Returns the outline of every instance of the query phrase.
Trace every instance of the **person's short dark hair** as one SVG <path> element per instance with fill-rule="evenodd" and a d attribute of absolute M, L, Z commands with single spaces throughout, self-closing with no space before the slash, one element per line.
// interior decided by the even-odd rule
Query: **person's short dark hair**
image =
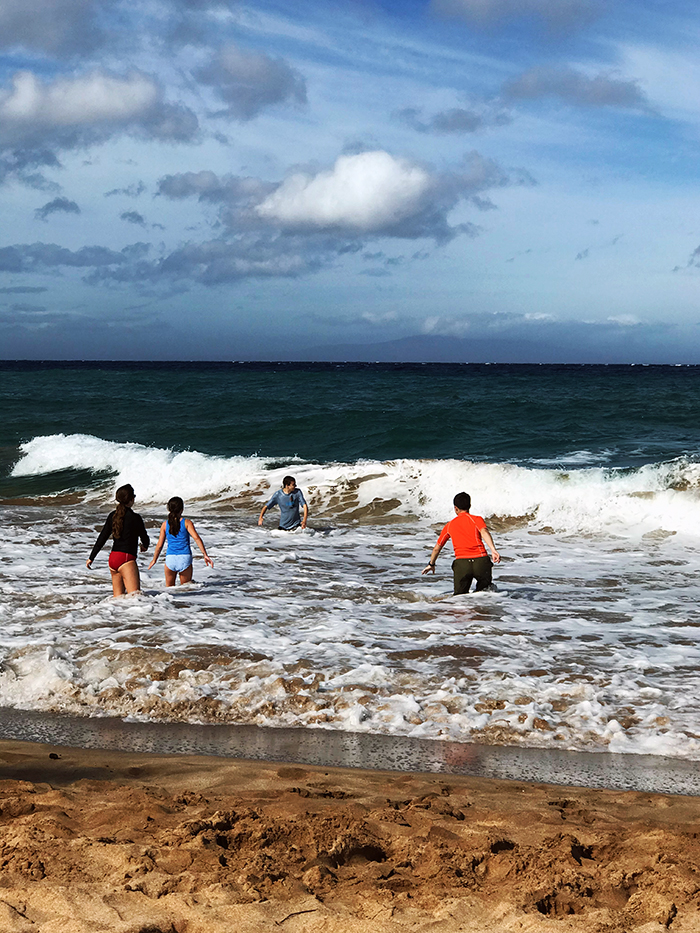
<path fill-rule="evenodd" d="M 453 505 L 460 510 L 463 511 L 469 512 L 471 507 L 471 496 L 465 492 L 460 492 L 453 498 Z"/>
<path fill-rule="evenodd" d="M 282 487 L 285 488 L 292 484 L 296 484 L 296 479 L 292 476 L 285 476 L 282 481 Z"/>

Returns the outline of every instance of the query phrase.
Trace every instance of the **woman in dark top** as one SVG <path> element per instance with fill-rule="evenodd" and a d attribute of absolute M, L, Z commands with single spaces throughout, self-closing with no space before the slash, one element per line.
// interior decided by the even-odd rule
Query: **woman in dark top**
<path fill-rule="evenodd" d="M 93 561 L 108 539 L 112 536 L 113 542 L 109 560 L 114 596 L 140 591 L 140 580 L 138 566 L 136 561 L 139 538 L 141 542 L 141 551 L 147 551 L 149 539 L 141 516 L 131 511 L 135 498 L 134 488 L 129 484 L 117 488 L 116 494 L 117 508 L 109 514 L 100 534 L 86 563 L 89 570 Z"/>

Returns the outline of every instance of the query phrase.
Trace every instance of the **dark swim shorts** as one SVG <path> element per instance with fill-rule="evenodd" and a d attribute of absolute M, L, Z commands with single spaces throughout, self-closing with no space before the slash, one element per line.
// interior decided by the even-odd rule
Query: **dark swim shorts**
<path fill-rule="evenodd" d="M 492 581 L 492 562 L 488 556 L 473 558 L 462 558 L 454 560 L 452 566 L 454 577 L 454 594 L 468 593 L 473 579 L 477 579 L 475 591 L 480 591 L 490 588 Z"/>

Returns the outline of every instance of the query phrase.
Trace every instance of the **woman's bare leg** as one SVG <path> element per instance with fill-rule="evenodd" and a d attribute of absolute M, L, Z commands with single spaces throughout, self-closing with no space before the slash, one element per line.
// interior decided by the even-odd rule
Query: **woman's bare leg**
<path fill-rule="evenodd" d="M 165 577 L 166 587 L 171 587 L 176 585 L 177 577 L 177 573 L 173 571 L 166 565 L 164 569 Z"/>
<path fill-rule="evenodd" d="M 119 571 L 115 571 L 110 568 L 111 577 L 113 589 L 113 596 L 119 596 L 124 595 L 125 591 L 123 579 Z"/>
<path fill-rule="evenodd" d="M 191 582 L 193 574 L 193 566 L 191 563 L 185 570 L 181 571 L 179 575 L 180 579 L 180 585 L 185 584 Z"/>
<path fill-rule="evenodd" d="M 133 593 L 140 591 L 140 578 L 137 561 L 130 561 L 121 565 L 119 569 L 127 593 Z"/>

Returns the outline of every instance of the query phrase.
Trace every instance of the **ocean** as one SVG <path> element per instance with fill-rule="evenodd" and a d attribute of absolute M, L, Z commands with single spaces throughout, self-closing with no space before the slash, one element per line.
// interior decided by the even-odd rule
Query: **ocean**
<path fill-rule="evenodd" d="M 0 708 L 141 722 L 249 725 L 413 737 L 463 743 L 700 759 L 700 576 L 700 367 L 423 364 L 180 363 L 71 363 L 1 362 L 0 372 Z M 441 526 L 453 516 L 452 497 L 462 489 L 472 496 L 472 513 L 484 516 L 502 556 L 491 592 L 452 596 L 449 544 L 433 576 L 420 576 Z M 84 562 L 113 503 L 114 489 L 130 481 L 153 543 L 141 560 L 142 594 L 114 600 L 104 549 L 89 572 Z M 146 570 L 171 495 L 181 496 L 215 563 L 209 570 L 195 549 L 195 583 L 166 590 L 161 562 Z M 258 528 L 259 510 L 287 472 L 295 476 L 310 505 L 309 528 L 292 534 L 277 531 L 274 513 Z"/>

